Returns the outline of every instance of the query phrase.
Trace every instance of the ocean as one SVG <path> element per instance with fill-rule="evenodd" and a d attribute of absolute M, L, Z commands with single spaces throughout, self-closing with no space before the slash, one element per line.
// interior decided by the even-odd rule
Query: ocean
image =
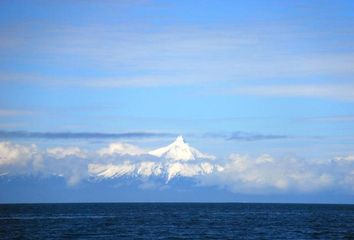
<path fill-rule="evenodd" d="M 75 203 L 71 204 L 0 204 L 0 239 L 7 239 L 283 239 L 354 239 L 354 205 L 300 204 L 258 204 L 236 203 Z"/>

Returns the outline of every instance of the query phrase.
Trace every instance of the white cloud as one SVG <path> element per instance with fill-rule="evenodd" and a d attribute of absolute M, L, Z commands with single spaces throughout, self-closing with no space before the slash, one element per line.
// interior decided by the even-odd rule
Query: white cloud
<path fill-rule="evenodd" d="M 98 154 L 102 156 L 117 155 L 134 155 L 132 156 L 140 155 L 146 153 L 146 151 L 136 146 L 130 144 L 118 142 L 114 143 L 111 143 L 108 147 L 100 149 L 98 152 Z"/>
<path fill-rule="evenodd" d="M 327 161 L 306 161 L 302 159 L 294 158 L 286 158 L 278 159 L 274 158 L 269 155 L 261 155 L 260 157 L 252 158 L 246 155 L 232 154 L 229 159 L 223 167 L 225 169 L 220 174 L 216 174 L 212 179 L 202 179 L 208 184 L 224 186 L 234 192 L 249 193 L 260 193 L 283 192 L 294 191 L 307 192 L 324 190 L 334 186 L 339 187 L 348 187 L 343 185 L 343 180 L 350 176 L 350 168 L 346 169 L 337 164 L 332 164 Z"/>
<path fill-rule="evenodd" d="M 264 154 L 255 159 L 256 163 L 262 164 L 260 163 L 272 163 L 274 162 L 274 158 L 271 156 L 267 154 Z"/>
<path fill-rule="evenodd" d="M 10 175 L 36 175 L 38 174 L 46 176 L 54 175 L 66 177 L 68 184 L 73 185 L 77 183 L 87 175 L 87 164 L 86 160 L 87 154 L 78 147 L 61 148 L 63 147 L 50 148 L 43 150 L 39 149 L 36 145 L 16 144 L 9 142 L 0 142 L 0 170 L 5 171 Z"/>
<path fill-rule="evenodd" d="M 345 156 L 341 156 L 335 157 L 335 161 L 345 163 L 345 162 L 350 163 L 350 162 L 354 163 L 354 155 L 349 155 Z"/>
<path fill-rule="evenodd" d="M 86 153 L 79 148 L 77 147 L 70 147 L 64 148 L 60 147 L 57 147 L 53 148 L 48 148 L 47 150 L 47 154 L 51 157 L 58 159 L 62 159 L 71 156 L 75 156 L 80 158 L 84 158 L 86 157 Z"/>
<path fill-rule="evenodd" d="M 34 158 L 37 153 L 37 149 L 36 145 L 30 145 L 26 146 L 24 145 L 14 144 L 10 142 L 0 142 L 0 166 L 3 165 L 24 165 L 28 162 Z"/>

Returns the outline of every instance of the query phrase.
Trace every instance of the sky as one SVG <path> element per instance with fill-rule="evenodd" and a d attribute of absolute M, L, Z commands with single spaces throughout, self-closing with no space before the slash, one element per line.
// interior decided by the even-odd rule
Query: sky
<path fill-rule="evenodd" d="M 4 1 L 0 4 L 0 202 L 111 201 L 245 201 L 354 203 L 354 1 L 259 1 L 212 1 L 208 0 L 152 1 L 148 0 L 116 1 L 41 1 Z M 181 135 L 190 146 L 215 157 L 212 161 L 176 162 L 160 157 L 150 157 L 149 151 L 168 145 Z M 179 163 L 179 180 L 165 181 L 173 164 Z M 109 165 L 114 173 L 121 172 L 111 177 L 100 174 Z M 206 172 L 205 166 L 214 169 Z M 90 196 L 95 190 L 98 196 Z"/>

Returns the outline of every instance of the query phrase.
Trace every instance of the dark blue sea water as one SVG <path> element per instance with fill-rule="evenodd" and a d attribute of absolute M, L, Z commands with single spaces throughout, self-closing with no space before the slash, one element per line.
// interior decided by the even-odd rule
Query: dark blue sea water
<path fill-rule="evenodd" d="M 261 204 L 219 203 L 211 204 L 205 203 L 93 203 L 91 204 L 32 204 L 0 205 L 0 239 L 7 239 L 354 239 L 354 205 L 325 205 L 303 204 Z"/>

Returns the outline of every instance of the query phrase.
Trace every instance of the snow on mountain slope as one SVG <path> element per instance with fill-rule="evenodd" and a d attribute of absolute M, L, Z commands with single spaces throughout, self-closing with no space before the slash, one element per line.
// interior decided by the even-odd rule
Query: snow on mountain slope
<path fill-rule="evenodd" d="M 172 144 L 149 152 L 148 155 L 140 155 L 140 157 L 136 155 L 136 158 L 131 161 L 126 159 L 122 162 L 89 164 L 88 171 L 90 176 L 102 178 L 115 178 L 124 176 L 147 177 L 159 176 L 163 178 L 168 182 L 174 178 L 179 176 L 182 177 L 192 177 L 211 174 L 216 171 L 221 171 L 224 169 L 219 165 L 211 163 L 210 160 L 216 159 L 215 157 L 201 152 L 185 143 L 183 137 L 179 136 Z M 119 153 L 123 152 L 128 153 L 123 149 L 119 149 Z M 133 149 L 130 145 L 128 149 Z M 135 153 L 138 151 L 128 151 Z M 151 159 L 147 158 L 149 155 Z"/>
<path fill-rule="evenodd" d="M 165 147 L 159 148 L 155 150 L 149 152 L 150 155 L 175 161 L 187 161 L 199 159 L 204 159 L 211 160 L 215 159 L 215 157 L 207 154 L 205 154 L 196 149 L 192 147 L 187 143 L 186 144 L 182 136 L 178 136 L 176 140 L 171 144 Z"/>
<path fill-rule="evenodd" d="M 117 164 L 88 164 L 88 171 L 90 176 L 102 178 L 116 178 L 126 176 L 144 177 L 145 178 L 156 176 L 160 176 L 168 182 L 174 178 L 179 176 L 182 177 L 192 177 L 211 174 L 216 171 L 223 171 L 222 166 L 218 165 L 214 165 L 210 163 L 206 162 L 198 163 L 196 164 L 175 162 L 173 163 L 165 163 L 165 164 L 154 162 L 144 162 L 136 163 L 128 161 L 123 162 L 125 163 Z"/>

